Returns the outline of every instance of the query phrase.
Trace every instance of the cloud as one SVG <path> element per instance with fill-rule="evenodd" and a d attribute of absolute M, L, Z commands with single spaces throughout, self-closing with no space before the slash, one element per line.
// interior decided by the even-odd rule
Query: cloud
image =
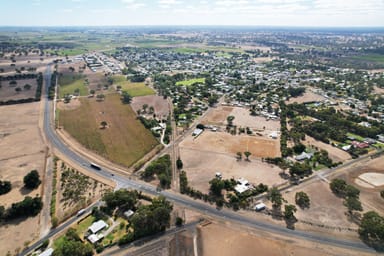
<path fill-rule="evenodd" d="M 122 3 L 125 4 L 125 8 L 133 10 L 135 10 L 146 6 L 148 4 L 141 2 L 142 3 L 138 2 L 137 1 L 137 0 L 121 0 Z"/>

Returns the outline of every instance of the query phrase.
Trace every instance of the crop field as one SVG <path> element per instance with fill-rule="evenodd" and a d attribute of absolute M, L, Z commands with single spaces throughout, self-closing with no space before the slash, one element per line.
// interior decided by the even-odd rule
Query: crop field
<path fill-rule="evenodd" d="M 127 91 L 132 97 L 143 96 L 150 95 L 154 95 L 155 91 L 151 88 L 147 86 L 143 83 L 135 83 L 131 82 L 124 77 L 126 76 L 114 76 L 113 79 L 115 86 L 119 85 L 121 86 L 123 91 Z"/>
<path fill-rule="evenodd" d="M 129 105 L 122 105 L 119 94 L 111 94 L 106 96 L 105 100 L 101 102 L 96 101 L 96 99 L 81 99 L 79 108 L 60 112 L 60 118 L 59 122 L 70 135 L 87 148 L 115 162 L 124 166 L 130 166 L 155 147 L 158 143 L 151 133 L 142 125 Z M 104 121 L 107 122 L 107 127 L 103 129 L 100 124 Z"/>
<path fill-rule="evenodd" d="M 353 59 L 365 61 L 376 62 L 380 63 L 384 63 L 384 57 L 383 55 L 375 54 L 371 54 L 369 55 L 355 56 L 351 58 Z"/>
<path fill-rule="evenodd" d="M 205 78 L 196 78 L 194 79 L 186 80 L 177 82 L 176 85 L 179 86 L 189 86 L 195 83 L 205 83 Z"/>

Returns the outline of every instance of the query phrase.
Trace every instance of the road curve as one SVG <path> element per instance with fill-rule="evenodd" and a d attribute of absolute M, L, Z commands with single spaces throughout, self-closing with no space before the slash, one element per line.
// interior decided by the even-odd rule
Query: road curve
<path fill-rule="evenodd" d="M 282 226 L 244 216 L 230 210 L 223 209 L 219 210 L 201 201 L 197 201 L 185 196 L 167 191 L 157 191 L 156 187 L 143 182 L 130 179 L 117 174 L 113 175 L 106 167 L 102 166 L 102 169 L 98 171 L 90 167 L 90 161 L 84 157 L 79 155 L 70 149 L 59 139 L 54 130 L 51 121 L 51 101 L 45 100 L 44 123 L 44 130 L 47 140 L 51 142 L 53 146 L 73 161 L 93 172 L 98 175 L 113 180 L 121 187 L 138 190 L 155 195 L 163 195 L 169 200 L 173 202 L 198 211 L 204 214 L 223 219 L 234 221 L 253 228 L 273 233 L 279 234 L 284 236 L 297 238 L 328 245 L 346 248 L 353 250 L 359 250 L 367 252 L 376 252 L 371 248 L 359 241 L 353 241 L 315 233 L 297 230 L 288 229 Z M 50 85 L 51 71 L 49 65 L 45 74 L 45 79 L 47 91 Z"/>

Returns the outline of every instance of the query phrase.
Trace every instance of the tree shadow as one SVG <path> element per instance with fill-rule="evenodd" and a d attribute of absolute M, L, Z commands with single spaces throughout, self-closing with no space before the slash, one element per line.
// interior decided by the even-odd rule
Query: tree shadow
<path fill-rule="evenodd" d="M 284 218 L 284 219 L 286 223 L 286 227 L 289 229 L 294 230 L 295 228 L 295 224 L 297 221 L 298 220 L 294 217 L 292 218 Z"/>
<path fill-rule="evenodd" d="M 22 187 L 19 189 L 20 193 L 24 196 L 30 194 L 33 190 L 34 189 L 29 189 L 23 186 L 24 187 Z"/>
<path fill-rule="evenodd" d="M 271 211 L 271 215 L 273 219 L 277 220 L 281 220 L 283 219 L 283 215 L 281 211 L 281 207 L 277 207 L 273 206 Z"/>

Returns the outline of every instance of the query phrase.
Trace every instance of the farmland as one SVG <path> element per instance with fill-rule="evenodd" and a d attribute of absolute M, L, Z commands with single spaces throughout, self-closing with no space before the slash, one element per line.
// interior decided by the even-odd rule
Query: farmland
<path fill-rule="evenodd" d="M 114 76 L 113 79 L 114 84 L 117 86 L 117 85 L 121 86 L 121 90 L 126 91 L 133 97 L 151 95 L 155 94 L 155 91 L 143 83 L 135 83 L 131 82 L 124 77 L 126 76 Z"/>
<path fill-rule="evenodd" d="M 120 95 L 116 94 L 107 95 L 105 101 L 99 102 L 94 99 L 80 99 L 81 105 L 76 109 L 60 112 L 60 118 L 59 123 L 70 135 L 87 148 L 115 162 L 124 166 L 130 166 L 157 145 L 157 141 L 148 130 L 147 131 L 136 118 L 136 116 L 130 106 L 121 104 Z M 107 127 L 103 130 L 100 124 L 103 121 L 107 122 Z"/>

